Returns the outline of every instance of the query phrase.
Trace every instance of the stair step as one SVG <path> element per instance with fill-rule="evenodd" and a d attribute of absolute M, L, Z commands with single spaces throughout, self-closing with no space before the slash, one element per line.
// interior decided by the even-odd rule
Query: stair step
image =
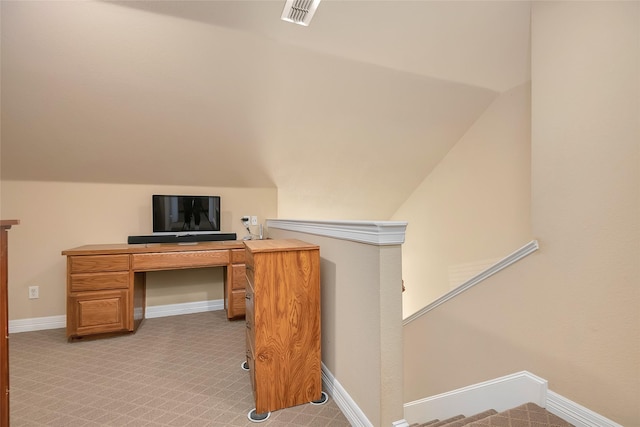
<path fill-rule="evenodd" d="M 413 423 L 408 426 L 411 427 L 422 427 L 431 426 L 431 425 L 439 422 L 441 420 L 437 419 L 436 419 L 423 423 Z"/>
<path fill-rule="evenodd" d="M 431 424 L 427 425 L 430 427 L 442 427 L 456 421 L 462 420 L 465 418 L 462 414 L 456 416 L 448 418 L 444 420 Z"/>
<path fill-rule="evenodd" d="M 458 420 L 449 423 L 440 427 L 465 427 L 472 422 L 477 421 L 490 416 L 498 413 L 495 409 L 490 409 L 474 415 Z"/>
<path fill-rule="evenodd" d="M 494 410 L 489 410 L 482 413 L 474 415 L 469 417 L 466 417 L 462 414 L 445 419 L 441 421 L 439 419 L 435 419 L 424 423 L 413 423 L 408 427 L 460 427 L 464 426 L 468 423 L 489 415 L 495 414 L 498 412 Z"/>
<path fill-rule="evenodd" d="M 435 419 L 424 423 L 416 423 L 409 426 L 412 427 L 431 427 L 435 424 L 440 422 L 440 420 L 439 419 Z"/>
<path fill-rule="evenodd" d="M 514 427 L 575 427 L 575 426 L 537 405 L 530 402 L 508 410 L 499 413 L 492 409 L 467 417 L 460 415 L 446 419 L 441 421 L 437 419 L 424 423 L 413 423 L 408 427 L 503 427 L 507 426 Z"/>
<path fill-rule="evenodd" d="M 528 403 L 470 423 L 464 427 L 500 427 L 504 426 L 531 427 L 540 427 L 544 426 L 551 427 L 576 427 L 566 421 L 533 403 Z"/>

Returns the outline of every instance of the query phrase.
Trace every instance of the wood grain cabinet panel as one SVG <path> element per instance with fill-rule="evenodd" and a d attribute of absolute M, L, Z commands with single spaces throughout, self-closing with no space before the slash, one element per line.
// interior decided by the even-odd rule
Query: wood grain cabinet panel
<path fill-rule="evenodd" d="M 275 240 L 249 241 L 245 243 L 247 251 L 246 261 L 247 291 L 246 303 L 247 343 L 247 362 L 254 395 L 257 413 L 263 413 L 311 402 L 320 399 L 322 391 L 321 370 L 321 341 L 319 247 L 299 240 Z"/>
<path fill-rule="evenodd" d="M 245 290 L 233 290 L 230 295 L 229 301 L 228 314 L 228 318 L 240 318 L 245 316 Z"/>
<path fill-rule="evenodd" d="M 240 290 L 244 291 L 246 287 L 246 268 L 244 264 L 235 264 L 231 267 L 233 270 L 233 275 L 231 283 L 232 290 Z"/>
<path fill-rule="evenodd" d="M 245 249 L 235 249 L 231 251 L 230 257 L 232 264 L 228 266 L 226 271 L 225 290 L 225 307 L 228 319 L 237 319 L 245 316 L 245 289 L 246 285 L 245 262 Z"/>
<path fill-rule="evenodd" d="M 71 276 L 71 292 L 76 292 L 91 291 L 113 289 L 125 289 L 129 287 L 130 279 L 130 275 L 128 271 L 122 272 L 89 273 L 81 274 L 75 274 Z"/>
<path fill-rule="evenodd" d="M 94 334 L 131 331 L 133 327 L 133 322 L 129 315 L 132 284 L 132 274 L 130 270 L 130 254 L 117 254 L 115 255 L 81 255 L 68 257 L 67 291 L 67 338 L 74 338 Z"/>
<path fill-rule="evenodd" d="M 71 313 L 70 319 L 73 323 L 77 335 L 87 335 L 99 333 L 124 331 L 128 329 L 127 313 L 128 303 L 128 290 L 116 290 L 114 291 L 84 292 L 73 295 L 70 299 Z"/>
<path fill-rule="evenodd" d="M 234 264 L 244 264 L 245 262 L 245 250 L 243 249 L 235 249 L 231 251 L 231 262 Z"/>
<path fill-rule="evenodd" d="M 0 427 L 9 427 L 10 421 L 9 417 L 10 407 L 10 396 L 9 349 L 8 308 L 8 230 L 14 225 L 18 225 L 20 220 L 0 220 L 0 335 L 0 362 Z"/>
<path fill-rule="evenodd" d="M 69 259 L 69 271 L 71 274 L 82 273 L 101 272 L 120 271 L 129 270 L 129 255 L 93 255 L 89 256 L 76 256 Z"/>
<path fill-rule="evenodd" d="M 226 265 L 229 261 L 229 250 L 214 251 L 193 251 L 162 253 L 160 254 L 156 253 L 150 254 L 148 253 L 132 255 L 132 268 L 136 271 L 147 271 L 188 268 L 207 267 L 215 265 Z"/>
<path fill-rule="evenodd" d="M 253 353 L 255 346 L 255 335 L 253 332 L 255 315 L 254 314 L 253 293 L 252 282 L 248 280 L 245 299 L 246 315 L 245 320 L 247 332 L 246 334 L 247 350 L 247 354 L 253 355 Z M 253 379 L 253 375 L 251 375 L 252 381 Z"/>

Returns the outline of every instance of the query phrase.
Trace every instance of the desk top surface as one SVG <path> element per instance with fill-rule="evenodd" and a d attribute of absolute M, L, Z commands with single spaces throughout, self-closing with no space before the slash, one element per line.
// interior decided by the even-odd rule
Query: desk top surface
<path fill-rule="evenodd" d="M 247 240 L 245 246 L 252 252 L 268 252 L 302 250 L 312 250 L 319 249 L 318 245 L 309 243 L 296 239 L 274 239 L 276 240 L 267 239 L 265 240 Z"/>
<path fill-rule="evenodd" d="M 180 243 L 156 243 L 134 244 L 102 244 L 86 245 L 61 251 L 63 255 L 100 255 L 123 254 L 166 252 L 203 251 L 212 250 L 244 249 L 244 242 L 240 240 L 234 241 L 215 241 Z"/>

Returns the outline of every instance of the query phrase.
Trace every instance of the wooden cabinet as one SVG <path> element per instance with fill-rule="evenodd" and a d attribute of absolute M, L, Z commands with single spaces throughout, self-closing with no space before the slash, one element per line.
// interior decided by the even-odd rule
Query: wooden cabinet
<path fill-rule="evenodd" d="M 246 332 L 247 362 L 256 405 L 255 412 L 260 414 L 318 400 L 322 395 L 321 362 L 320 274 L 319 247 L 299 240 L 288 239 L 284 240 L 258 240 L 245 242 L 247 287 L 246 294 Z"/>
<path fill-rule="evenodd" d="M 129 331 L 127 311 L 129 293 L 127 289 L 122 290 L 87 292 L 72 294 L 69 298 L 69 305 L 71 312 L 68 318 L 74 324 L 70 329 L 73 335 L 82 336 L 110 332 Z"/>
<path fill-rule="evenodd" d="M 130 255 L 126 254 L 116 255 L 81 255 L 68 257 L 67 294 L 67 336 L 71 338 L 80 336 L 104 333 L 133 331 L 133 321 L 129 315 L 130 309 L 130 301 L 133 290 L 132 272 L 130 270 Z"/>
<path fill-rule="evenodd" d="M 8 235 L 7 231 L 14 225 L 19 224 L 19 220 L 1 220 L 0 225 L 0 328 L 1 338 L 3 341 L 0 346 L 0 427 L 9 427 L 9 401 L 10 397 L 9 378 L 9 343 L 8 320 Z"/>

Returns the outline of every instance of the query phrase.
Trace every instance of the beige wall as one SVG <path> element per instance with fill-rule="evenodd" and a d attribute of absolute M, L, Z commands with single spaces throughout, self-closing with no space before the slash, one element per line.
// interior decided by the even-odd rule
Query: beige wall
<path fill-rule="evenodd" d="M 412 400 L 525 369 L 548 380 L 550 389 L 622 425 L 640 427 L 640 309 L 640 52 L 640 2 L 534 2 L 532 20 L 532 229 L 541 246 L 539 251 L 406 326 L 405 331 L 405 399 Z"/>
<path fill-rule="evenodd" d="M 504 93 L 492 104 L 456 145 L 390 219 L 409 221 L 403 248 L 403 274 L 406 290 L 403 297 L 403 316 L 407 317 L 449 291 L 456 282 L 450 282 L 450 274 L 470 278 L 488 266 L 519 248 L 531 240 L 530 203 L 530 84 L 525 84 Z"/>
<path fill-rule="evenodd" d="M 221 196 L 221 228 L 223 232 L 236 232 L 239 239 L 247 234 L 239 219 L 244 215 L 257 215 L 262 224 L 266 218 L 277 217 L 277 190 L 273 188 L 243 189 L 237 188 L 133 185 L 15 181 L 2 181 L 0 185 L 1 205 L 0 215 L 4 219 L 19 219 L 22 223 L 10 230 L 9 287 L 9 314 L 10 320 L 62 315 L 66 314 L 66 259 L 61 254 L 62 250 L 86 244 L 126 242 L 129 235 L 151 235 L 151 194 L 196 194 Z M 222 299 L 223 268 L 211 268 L 174 272 L 155 272 L 147 275 L 147 306 Z M 40 286 L 40 299 L 28 300 L 28 288 L 31 284 Z"/>
<path fill-rule="evenodd" d="M 1 1 L 2 123 L 3 178 L 18 180 L 194 185 L 253 188 L 278 187 L 280 216 L 291 218 L 387 219 L 497 95 L 494 90 L 469 84 L 468 74 L 473 82 L 524 79 L 527 73 L 519 59 L 527 53 L 508 54 L 523 44 L 527 6 L 502 7 L 498 1 L 486 6 L 448 5 L 444 2 L 403 2 L 405 7 L 439 22 L 434 28 L 416 19 L 413 40 L 421 38 L 435 48 L 426 62 L 440 79 L 401 70 L 421 55 L 390 62 L 384 60 L 403 55 L 397 43 L 389 42 L 388 36 L 403 38 L 404 30 L 366 28 L 385 15 L 384 8 L 393 2 L 372 2 L 359 7 L 340 1 L 324 7 L 325 22 L 304 28 L 279 21 L 283 0 L 255 1 Z M 464 58 L 479 67 L 453 65 L 474 47 L 491 52 L 492 59 L 484 62 L 482 54 Z M 370 23 L 345 24 L 343 12 L 359 14 L 366 6 Z M 473 36 L 490 23 L 499 29 L 487 38 Z M 362 30 L 385 39 L 385 44 L 363 39 Z M 511 35 L 509 42 L 490 42 L 504 33 Z M 456 79 L 441 79 L 442 75 L 455 68 Z M 451 63 L 449 54 L 437 61 L 448 50 L 459 52 Z M 477 27 L 459 15 L 477 17 Z M 489 69 L 498 69 L 487 78 L 481 76 Z M 190 168 L 185 174 L 185 157 Z"/>

